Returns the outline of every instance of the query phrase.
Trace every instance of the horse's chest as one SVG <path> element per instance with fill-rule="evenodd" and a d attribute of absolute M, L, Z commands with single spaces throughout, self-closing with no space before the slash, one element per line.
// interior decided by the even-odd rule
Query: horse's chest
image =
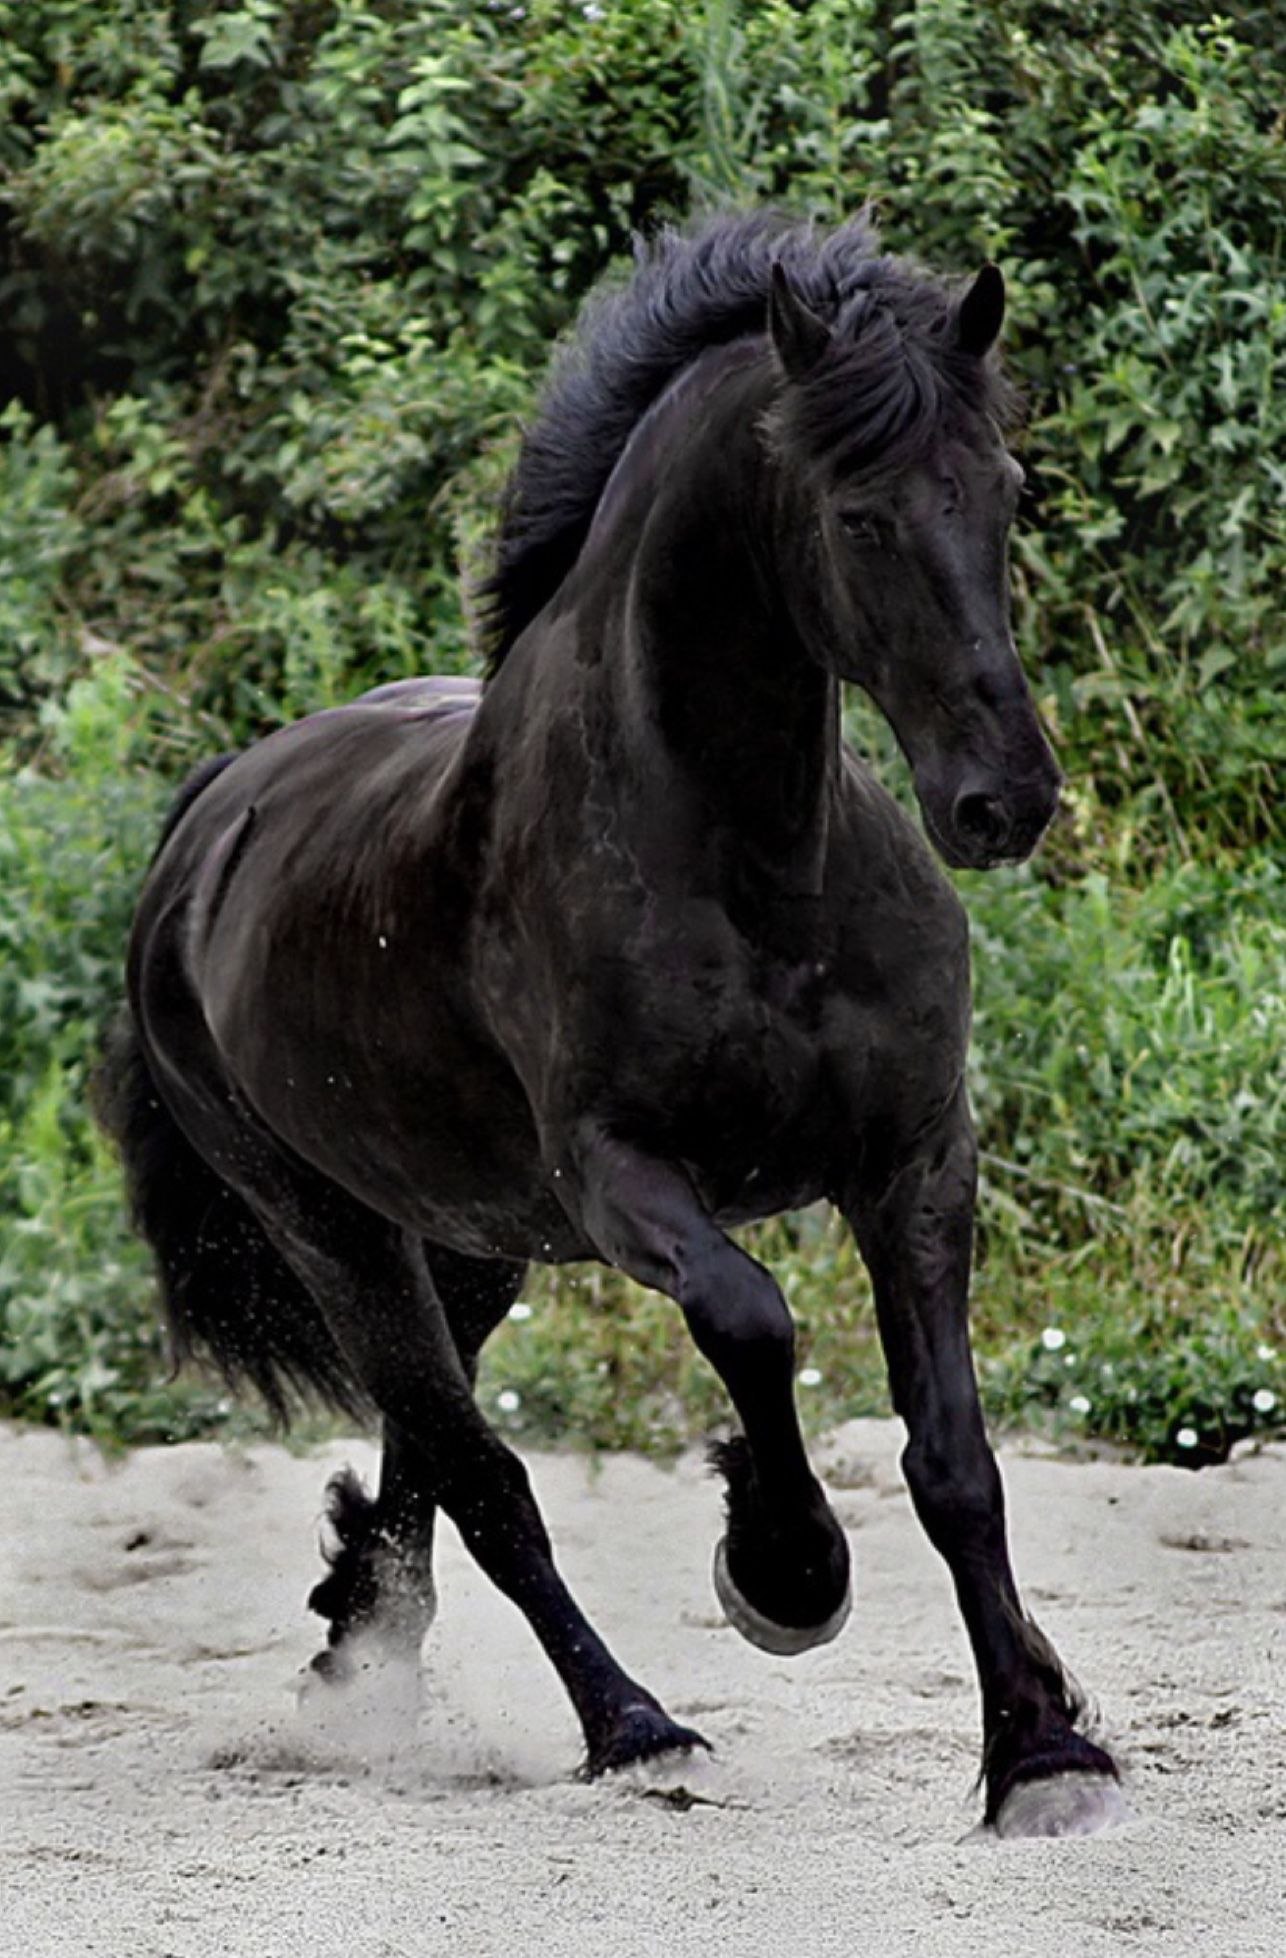
<path fill-rule="evenodd" d="M 812 963 L 720 966 L 651 973 L 635 994 L 632 1037 L 627 1038 L 627 1019 L 618 1022 L 620 1069 L 629 1076 L 626 1099 L 646 1106 L 676 1152 L 692 1162 L 707 1157 L 723 1161 L 761 1158 L 773 1140 L 795 1126 L 815 1102 L 818 1087 L 824 995 L 821 971 Z"/>

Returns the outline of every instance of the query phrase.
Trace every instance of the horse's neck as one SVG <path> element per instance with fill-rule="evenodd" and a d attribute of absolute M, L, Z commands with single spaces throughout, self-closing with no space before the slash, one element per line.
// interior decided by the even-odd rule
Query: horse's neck
<path fill-rule="evenodd" d="M 757 427 L 772 385 L 761 354 L 744 344 L 708 354 L 642 422 L 613 475 L 579 559 L 557 596 L 519 639 L 483 696 L 464 758 L 497 784 L 496 830 L 526 845 L 533 806 L 547 806 L 566 832 L 609 816 L 612 837 L 644 874 L 735 892 L 746 915 L 820 894 L 839 751 L 839 685 L 805 654 L 783 598 L 772 470 Z M 573 782 L 580 793 L 559 795 L 554 787 Z"/>
<path fill-rule="evenodd" d="M 652 481 L 639 486 L 645 515 L 630 576 L 630 603 L 608 661 L 622 695 L 624 736 L 645 744 L 659 733 L 675 770 L 747 870 L 784 890 L 817 891 L 824 861 L 830 786 L 839 751 L 839 686 L 805 653 L 784 601 L 771 468 L 757 428 L 766 392 L 734 374 L 725 390 L 711 392 L 668 457 L 661 442 L 652 442 Z"/>

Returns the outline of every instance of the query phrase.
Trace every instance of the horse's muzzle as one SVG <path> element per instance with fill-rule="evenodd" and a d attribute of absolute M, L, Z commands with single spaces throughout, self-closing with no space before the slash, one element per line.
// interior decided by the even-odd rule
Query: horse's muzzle
<path fill-rule="evenodd" d="M 929 835 L 944 860 L 953 868 L 984 869 L 1025 861 L 1036 848 L 1057 812 L 1062 775 L 1054 772 L 1036 783 L 1016 785 L 966 779 L 949 799 L 941 796 L 921 796 L 921 805 Z"/>

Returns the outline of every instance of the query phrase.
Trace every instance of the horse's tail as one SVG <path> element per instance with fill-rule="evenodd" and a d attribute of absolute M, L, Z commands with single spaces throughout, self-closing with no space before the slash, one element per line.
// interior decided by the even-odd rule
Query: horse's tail
<path fill-rule="evenodd" d="M 277 1421 L 287 1423 L 294 1400 L 312 1397 L 359 1418 L 369 1412 L 360 1389 L 311 1294 L 269 1240 L 250 1208 L 193 1147 L 159 1094 L 132 1012 L 123 1006 L 109 1029 L 93 1087 L 94 1113 L 121 1153 L 133 1225 L 152 1248 L 175 1368 L 194 1356 L 209 1356 L 233 1389 L 248 1382 L 258 1389 Z M 219 767 L 210 763 L 182 789 L 167 819 L 158 850 Z"/>

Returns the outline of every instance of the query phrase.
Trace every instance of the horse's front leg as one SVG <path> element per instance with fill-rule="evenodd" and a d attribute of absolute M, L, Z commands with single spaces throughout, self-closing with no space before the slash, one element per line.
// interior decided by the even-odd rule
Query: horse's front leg
<path fill-rule="evenodd" d="M 836 1636 L 850 1610 L 848 1544 L 807 1461 L 794 1402 L 794 1327 L 785 1299 L 767 1271 L 735 1246 L 710 1220 L 685 1173 L 598 1129 L 587 1129 L 566 1156 L 564 1198 L 604 1259 L 680 1304 L 697 1346 L 723 1380 L 744 1431 L 713 1457 L 727 1479 L 728 1529 L 715 1554 L 715 1586 L 730 1623 L 752 1642 L 778 1654 L 795 1654 Z"/>
<path fill-rule="evenodd" d="M 967 1323 L 977 1152 L 963 1091 L 946 1114 L 877 1192 L 857 1183 L 846 1195 L 844 1206 L 870 1271 L 894 1403 L 909 1432 L 902 1463 L 918 1517 L 950 1569 L 977 1665 L 982 1694 L 986 1820 L 1004 1835 L 1090 1834 L 1125 1817 L 1112 1758 L 1075 1730 L 1081 1708 L 1052 1646 L 1022 1609 L 1008 1555 L 1002 1483 L 980 1408 Z"/>

